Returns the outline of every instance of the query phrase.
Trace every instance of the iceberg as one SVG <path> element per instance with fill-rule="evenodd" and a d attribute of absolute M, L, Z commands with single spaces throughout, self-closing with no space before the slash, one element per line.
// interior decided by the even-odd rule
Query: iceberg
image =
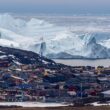
<path fill-rule="evenodd" d="M 31 18 L 27 20 L 16 17 L 11 15 L 7 13 L 3 14 L 0 14 L 0 44 L 1 46 L 17 48 L 28 50 L 38 53 L 40 52 L 40 47 L 42 43 L 41 39 L 43 36 L 45 47 L 45 53 L 44 55 L 50 58 L 99 58 L 110 58 L 110 31 L 109 27 L 110 25 L 109 21 L 109 17 L 104 18 L 98 17 L 87 17 L 89 16 L 81 17 L 73 16 L 72 21 L 73 19 L 73 24 L 69 25 L 71 27 L 66 26 L 65 22 L 62 20 L 63 21 L 63 25 L 58 25 L 58 23 L 53 22 L 49 22 L 49 20 L 35 18 Z"/>

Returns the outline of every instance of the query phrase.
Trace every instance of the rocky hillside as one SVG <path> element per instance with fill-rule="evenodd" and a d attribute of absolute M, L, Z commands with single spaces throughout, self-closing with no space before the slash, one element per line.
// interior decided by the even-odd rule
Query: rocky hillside
<path fill-rule="evenodd" d="M 46 64 L 44 65 L 49 64 L 55 65 L 57 64 L 53 61 L 44 57 L 42 57 L 36 53 L 29 51 L 18 49 L 13 48 L 5 47 L 0 46 L 0 59 L 7 59 L 12 62 L 14 62 L 18 64 L 18 63 L 21 64 L 37 64 L 39 65 Z"/>

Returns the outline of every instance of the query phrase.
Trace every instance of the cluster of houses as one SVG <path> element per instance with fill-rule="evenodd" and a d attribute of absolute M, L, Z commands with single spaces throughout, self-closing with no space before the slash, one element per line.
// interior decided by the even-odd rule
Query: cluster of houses
<path fill-rule="evenodd" d="M 101 66 L 97 67 L 97 68 L 89 66 L 84 66 L 70 67 L 66 66 L 56 67 L 52 67 L 50 64 L 48 67 L 40 66 L 36 65 L 38 64 L 23 65 L 25 64 L 18 65 L 13 63 L 13 64 L 6 60 L 0 60 L 0 101 L 16 102 L 27 101 L 34 101 L 53 102 L 71 102 L 76 100 L 77 99 L 84 99 L 93 98 L 99 100 L 99 99 L 103 99 L 110 100 L 110 67 L 106 68 Z"/>

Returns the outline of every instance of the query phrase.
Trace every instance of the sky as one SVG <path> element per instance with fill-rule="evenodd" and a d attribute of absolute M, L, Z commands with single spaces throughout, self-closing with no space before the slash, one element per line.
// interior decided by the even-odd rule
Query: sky
<path fill-rule="evenodd" d="M 4 12 L 21 13 L 45 13 L 50 14 L 48 13 L 53 14 L 79 14 L 77 13 L 82 14 L 109 14 L 110 12 L 110 0 L 0 0 L 0 12 Z"/>

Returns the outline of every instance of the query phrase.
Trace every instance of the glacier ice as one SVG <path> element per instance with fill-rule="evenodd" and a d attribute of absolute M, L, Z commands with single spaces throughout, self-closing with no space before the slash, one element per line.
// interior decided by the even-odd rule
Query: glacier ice
<path fill-rule="evenodd" d="M 48 20 L 42 19 L 33 18 L 26 20 L 17 17 L 13 17 L 12 15 L 6 13 L 4 14 L 0 14 L 0 45 L 5 46 L 16 48 L 22 48 L 20 49 L 30 50 L 39 53 L 40 51 L 40 46 L 42 42 L 39 38 L 43 37 L 45 41 L 45 55 L 51 58 L 110 58 L 110 17 L 85 17 L 83 16 L 79 17 L 75 16 L 71 18 L 73 24 L 69 24 L 69 26 L 66 26 L 65 21 L 61 20 L 63 21 L 62 25 L 59 25 L 56 23 L 49 22 Z"/>

